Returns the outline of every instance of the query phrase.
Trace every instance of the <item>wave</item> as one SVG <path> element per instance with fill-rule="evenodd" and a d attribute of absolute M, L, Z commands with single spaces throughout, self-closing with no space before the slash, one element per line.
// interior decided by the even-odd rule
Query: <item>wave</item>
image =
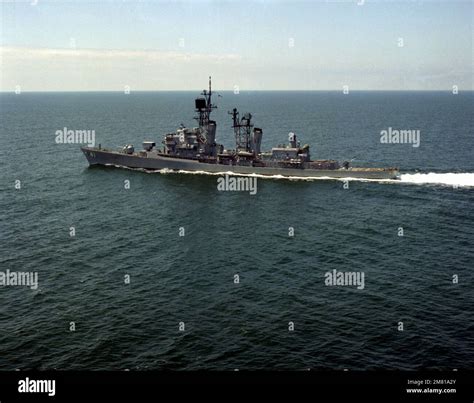
<path fill-rule="evenodd" d="M 373 182 L 382 183 L 397 184 L 434 185 L 460 187 L 474 187 L 474 173 L 437 173 L 433 172 L 425 173 L 402 173 L 398 179 L 377 179 L 355 178 L 348 177 L 346 178 L 339 178 L 326 176 L 322 177 L 302 177 L 294 176 L 290 177 L 281 175 L 246 174 L 227 171 L 217 172 L 174 170 L 166 168 L 158 170 L 149 170 L 141 168 L 131 168 L 123 166 L 109 164 L 118 168 L 122 168 L 149 173 L 170 174 L 204 175 L 215 176 L 219 176 L 226 175 L 233 176 L 254 177 L 262 179 L 296 181 L 325 181 L 329 180 L 344 181 Z"/>

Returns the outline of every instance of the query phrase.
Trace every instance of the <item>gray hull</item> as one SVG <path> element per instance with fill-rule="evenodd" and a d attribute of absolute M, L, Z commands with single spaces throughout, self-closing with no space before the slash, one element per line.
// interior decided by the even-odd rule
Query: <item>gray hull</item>
<path fill-rule="evenodd" d="M 269 167 L 259 167 L 217 164 L 205 163 L 194 160 L 166 157 L 151 153 L 146 153 L 142 156 L 137 153 L 131 154 L 126 154 L 114 151 L 88 147 L 81 147 L 90 165 L 108 165 L 151 170 L 156 170 L 167 169 L 177 171 L 183 170 L 184 171 L 214 173 L 222 173 L 231 172 L 235 174 L 255 174 L 272 176 L 277 175 L 288 177 L 321 177 L 344 178 L 385 179 L 396 179 L 399 175 L 398 169 L 394 168 L 357 168 L 326 170 L 318 169 L 281 168 Z"/>

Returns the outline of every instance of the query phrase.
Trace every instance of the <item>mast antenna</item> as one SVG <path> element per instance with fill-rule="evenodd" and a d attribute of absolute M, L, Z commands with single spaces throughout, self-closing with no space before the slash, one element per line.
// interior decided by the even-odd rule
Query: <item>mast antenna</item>
<path fill-rule="evenodd" d="M 210 115 L 213 110 L 217 108 L 217 106 L 212 104 L 212 91 L 211 76 L 209 76 L 209 87 L 206 91 L 205 88 L 201 94 L 203 98 L 197 98 L 195 102 L 196 108 L 196 112 L 199 114 L 194 118 L 198 121 L 201 128 L 205 128 L 209 125 L 210 119 Z"/>

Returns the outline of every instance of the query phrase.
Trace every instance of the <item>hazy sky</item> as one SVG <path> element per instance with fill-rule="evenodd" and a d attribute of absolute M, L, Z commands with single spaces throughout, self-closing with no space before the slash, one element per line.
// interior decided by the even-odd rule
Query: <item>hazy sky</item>
<path fill-rule="evenodd" d="M 152 1 L 46 1 L 0 2 L 1 15 L 0 42 L 1 71 L 0 91 L 13 91 L 18 84 L 22 91 L 55 90 L 123 90 L 126 85 L 132 90 L 201 90 L 211 74 L 216 89 L 232 90 L 236 84 L 240 90 L 311 89 L 340 89 L 347 84 L 351 90 L 363 89 L 426 90 L 441 89 L 450 90 L 454 84 L 461 90 L 473 90 L 473 29 L 474 1 L 380 1 L 360 0 L 346 1 L 238 1 L 233 2 L 201 1 L 174 2 Z"/>

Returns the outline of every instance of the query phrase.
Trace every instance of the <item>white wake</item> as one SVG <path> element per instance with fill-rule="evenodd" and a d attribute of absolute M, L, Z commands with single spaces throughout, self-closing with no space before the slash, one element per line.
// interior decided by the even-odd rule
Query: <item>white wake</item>
<path fill-rule="evenodd" d="M 474 173 L 435 173 L 431 172 L 428 173 L 401 174 L 400 178 L 400 182 L 405 183 L 419 184 L 421 185 L 426 184 L 441 185 L 457 187 L 474 187 Z"/>
<path fill-rule="evenodd" d="M 165 168 L 158 170 L 147 170 L 140 168 L 129 168 L 124 166 L 114 165 L 115 167 L 141 171 L 148 173 L 171 174 L 205 175 L 218 176 L 226 175 L 233 176 L 239 176 L 256 177 L 260 179 L 280 180 L 301 181 L 323 181 L 328 180 L 347 181 L 374 182 L 392 184 L 436 185 L 444 186 L 469 188 L 474 186 L 474 173 L 436 173 L 432 172 L 426 173 L 402 173 L 398 179 L 376 179 L 354 178 L 349 177 L 345 178 L 325 177 L 298 177 L 294 176 L 290 177 L 279 175 L 245 174 L 230 172 L 212 172 L 199 171 L 173 170 Z"/>

